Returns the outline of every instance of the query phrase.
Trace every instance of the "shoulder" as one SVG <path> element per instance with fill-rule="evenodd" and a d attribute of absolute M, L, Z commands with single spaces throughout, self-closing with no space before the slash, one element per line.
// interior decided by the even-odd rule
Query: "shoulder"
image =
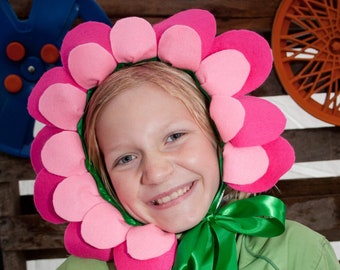
<path fill-rule="evenodd" d="M 70 256 L 65 260 L 63 264 L 59 266 L 57 270 L 80 270 L 78 269 L 85 270 L 94 270 L 92 269 L 101 270 L 114 270 L 115 268 L 111 265 L 103 261 L 93 259 L 89 259 L 81 258 L 73 256 Z"/>
<path fill-rule="evenodd" d="M 301 224 L 291 221 L 286 221 L 286 231 L 280 236 L 270 238 L 252 237 L 240 235 L 238 239 L 239 265 L 240 269 L 305 269 L 340 270 L 339 264 L 333 251 L 328 241 L 323 236 Z"/>

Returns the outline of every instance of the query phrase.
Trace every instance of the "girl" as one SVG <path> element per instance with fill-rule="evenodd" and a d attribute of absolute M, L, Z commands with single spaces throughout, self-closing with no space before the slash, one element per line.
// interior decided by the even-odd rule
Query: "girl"
<path fill-rule="evenodd" d="M 55 223 L 70 222 L 65 232 L 65 247 L 72 254 L 59 269 L 248 269 L 338 269 L 339 265 L 329 244 L 323 237 L 299 224 L 285 220 L 285 208 L 281 201 L 273 197 L 262 195 L 236 200 L 242 193 L 258 193 L 270 189 L 294 162 L 294 154 L 289 144 L 280 136 L 285 124 L 284 117 L 276 107 L 260 99 L 244 95 L 260 85 L 269 73 L 272 61 L 269 47 L 261 37 L 249 31 L 232 31 L 215 38 L 215 21 L 210 13 L 200 10 L 190 10 L 179 13 L 153 27 L 142 19 L 133 17 L 118 21 L 112 29 L 99 23 L 85 23 L 72 30 L 65 38 L 61 51 L 64 66 L 49 71 L 40 79 L 29 100 L 29 110 L 34 117 L 46 124 L 32 146 L 32 163 L 38 173 L 35 188 L 35 200 L 38 210 L 45 219 Z"/>

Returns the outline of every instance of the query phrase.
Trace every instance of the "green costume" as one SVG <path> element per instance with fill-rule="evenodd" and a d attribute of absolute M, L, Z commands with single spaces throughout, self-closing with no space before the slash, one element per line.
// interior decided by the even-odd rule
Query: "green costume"
<path fill-rule="evenodd" d="M 329 242 L 321 235 L 298 223 L 291 221 L 286 221 L 286 231 L 280 236 L 269 238 L 254 237 L 239 235 L 237 241 L 238 260 L 239 270 L 332 270 L 339 270 L 340 266 L 333 250 Z M 115 269 L 112 263 L 107 264 L 106 262 L 95 260 L 78 258 L 71 255 L 57 270 L 110 270 Z"/>

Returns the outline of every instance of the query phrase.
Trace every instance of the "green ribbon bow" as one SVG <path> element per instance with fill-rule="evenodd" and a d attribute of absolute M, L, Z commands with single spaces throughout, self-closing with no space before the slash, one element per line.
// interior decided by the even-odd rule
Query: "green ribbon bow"
<path fill-rule="evenodd" d="M 285 231 L 285 215 L 286 209 L 284 203 L 277 198 L 266 195 L 261 195 L 240 200 L 234 201 L 224 206 L 218 208 L 222 197 L 224 188 L 220 188 L 207 215 L 198 225 L 184 233 L 180 240 L 176 254 L 176 259 L 172 270 L 234 270 L 238 269 L 236 242 L 236 235 L 240 234 L 263 237 L 271 237 L 279 235 Z"/>

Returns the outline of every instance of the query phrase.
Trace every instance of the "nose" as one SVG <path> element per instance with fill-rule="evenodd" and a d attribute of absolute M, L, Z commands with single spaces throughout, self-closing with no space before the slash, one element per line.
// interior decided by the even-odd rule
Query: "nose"
<path fill-rule="evenodd" d="M 154 153 L 143 157 L 143 170 L 142 183 L 146 185 L 153 185 L 161 183 L 167 180 L 170 175 L 172 174 L 174 169 L 172 159 L 164 153 L 158 153 L 156 154 Z"/>

